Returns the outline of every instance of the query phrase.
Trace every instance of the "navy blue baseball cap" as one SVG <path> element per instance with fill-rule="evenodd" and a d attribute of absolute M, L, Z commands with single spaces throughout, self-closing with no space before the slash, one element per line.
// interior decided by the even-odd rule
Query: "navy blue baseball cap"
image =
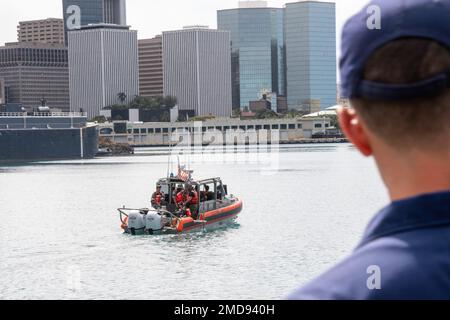
<path fill-rule="evenodd" d="M 420 97 L 441 92 L 450 85 L 450 69 L 431 78 L 416 83 L 402 84 L 390 84 L 368 81 L 363 79 L 366 62 L 375 51 L 384 45 L 396 39 L 413 37 L 431 39 L 450 49 L 450 0 L 373 0 L 357 14 L 348 20 L 344 27 L 342 37 L 342 56 L 340 62 L 341 84 L 341 93 L 344 98 L 353 98 L 362 97 L 377 100 L 399 100 Z M 376 15 L 380 18 L 378 23 Z"/>

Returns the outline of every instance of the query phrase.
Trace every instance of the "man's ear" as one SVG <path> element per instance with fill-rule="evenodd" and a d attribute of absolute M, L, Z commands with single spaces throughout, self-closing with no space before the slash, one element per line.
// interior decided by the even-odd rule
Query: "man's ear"
<path fill-rule="evenodd" d="M 338 111 L 338 115 L 341 128 L 347 137 L 356 147 L 363 155 L 367 156 L 371 156 L 373 153 L 372 147 L 365 127 L 363 126 L 354 109 L 342 107 Z"/>

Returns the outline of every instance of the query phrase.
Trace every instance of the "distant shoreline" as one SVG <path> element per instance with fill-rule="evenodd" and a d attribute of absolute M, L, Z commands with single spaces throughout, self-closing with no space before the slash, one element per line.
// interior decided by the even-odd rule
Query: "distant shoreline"
<path fill-rule="evenodd" d="M 279 141 L 278 145 L 295 145 L 316 144 L 332 144 L 351 143 L 347 138 L 322 138 L 320 139 L 306 139 L 290 141 Z M 156 148 L 171 147 L 166 144 L 162 145 L 157 145 L 151 144 L 153 145 L 133 145 L 134 148 Z M 269 141 L 263 144 L 256 143 L 258 144 L 234 144 L 234 146 L 250 146 L 269 145 L 273 144 Z M 205 147 L 209 146 L 214 147 L 231 146 L 225 143 L 221 145 L 219 144 L 204 144 L 201 146 Z M 182 147 L 188 147 L 187 145 Z M 173 148 L 177 146 L 172 146 Z"/>

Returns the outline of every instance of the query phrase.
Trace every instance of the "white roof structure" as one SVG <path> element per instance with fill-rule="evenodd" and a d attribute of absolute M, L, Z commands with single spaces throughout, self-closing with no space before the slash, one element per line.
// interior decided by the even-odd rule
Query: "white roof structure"
<path fill-rule="evenodd" d="M 247 0 L 245 1 L 239 1 L 239 8 L 265 8 L 268 6 L 268 2 L 263 0 Z"/>
<path fill-rule="evenodd" d="M 337 105 L 327 108 L 324 110 L 314 113 L 303 116 L 302 118 L 310 118 L 328 116 L 335 116 L 337 115 L 337 111 L 340 106 L 341 105 Z"/>

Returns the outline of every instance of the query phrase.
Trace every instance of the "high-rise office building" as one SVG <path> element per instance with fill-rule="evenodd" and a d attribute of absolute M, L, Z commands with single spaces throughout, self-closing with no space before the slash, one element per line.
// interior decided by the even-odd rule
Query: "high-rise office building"
<path fill-rule="evenodd" d="M 320 104 L 321 110 L 336 104 L 337 89 L 336 80 L 337 75 L 336 54 L 336 33 L 335 4 L 330 2 L 303 1 L 294 3 L 288 3 L 285 8 L 285 32 L 287 75 L 287 93 L 289 109 L 308 109 L 308 106 Z"/>
<path fill-rule="evenodd" d="M 63 111 L 69 111 L 69 81 L 68 58 L 67 48 L 63 45 L 57 45 L 33 43 L 15 43 L 0 48 L 0 78 L 4 80 L 4 86 L 6 99 L 8 104 L 18 104 L 30 109 L 41 105 L 45 103 L 49 107 L 61 109 Z"/>
<path fill-rule="evenodd" d="M 0 105 L 3 105 L 4 104 L 6 100 L 5 87 L 4 83 L 4 79 L 0 79 Z"/>
<path fill-rule="evenodd" d="M 240 9 L 218 10 L 218 29 L 230 31 L 231 35 L 232 84 L 233 90 L 233 108 L 249 107 L 249 102 L 261 99 L 262 95 L 268 93 L 274 93 L 278 96 L 286 96 L 286 89 L 284 31 L 284 10 L 280 8 L 269 8 L 265 1 L 246 1 L 240 3 Z"/>
<path fill-rule="evenodd" d="M 107 23 L 108 24 L 126 25 L 126 0 L 63 0 L 63 8 L 64 24 L 66 36 L 68 31 L 80 28 L 81 26 L 85 26 L 91 24 Z"/>
<path fill-rule="evenodd" d="M 25 21 L 19 22 L 17 29 L 18 37 L 18 41 L 21 42 L 50 43 L 48 44 L 64 44 L 64 21 L 61 19 L 50 18 L 42 20 Z"/>
<path fill-rule="evenodd" d="M 150 97 L 163 96 L 163 59 L 162 40 L 162 35 L 151 39 L 138 40 L 139 66 L 139 91 L 141 96 Z"/>
<path fill-rule="evenodd" d="M 68 32 L 69 48 L 70 104 L 72 111 L 86 111 L 89 117 L 99 116 L 101 108 L 122 103 L 118 97 L 118 93 L 124 93 L 127 97 L 123 103 L 129 103 L 139 92 L 138 59 L 138 52 L 137 33 L 124 26 L 99 24 L 82 27 L 78 30 Z"/>
<path fill-rule="evenodd" d="M 206 27 L 196 26 L 187 27 L 183 30 L 167 32 L 163 32 L 163 59 L 164 81 L 164 95 L 169 95 L 177 97 L 180 111 L 198 115 L 212 115 L 222 117 L 228 117 L 232 114 L 231 82 L 230 35 L 228 31 L 211 30 Z"/>

